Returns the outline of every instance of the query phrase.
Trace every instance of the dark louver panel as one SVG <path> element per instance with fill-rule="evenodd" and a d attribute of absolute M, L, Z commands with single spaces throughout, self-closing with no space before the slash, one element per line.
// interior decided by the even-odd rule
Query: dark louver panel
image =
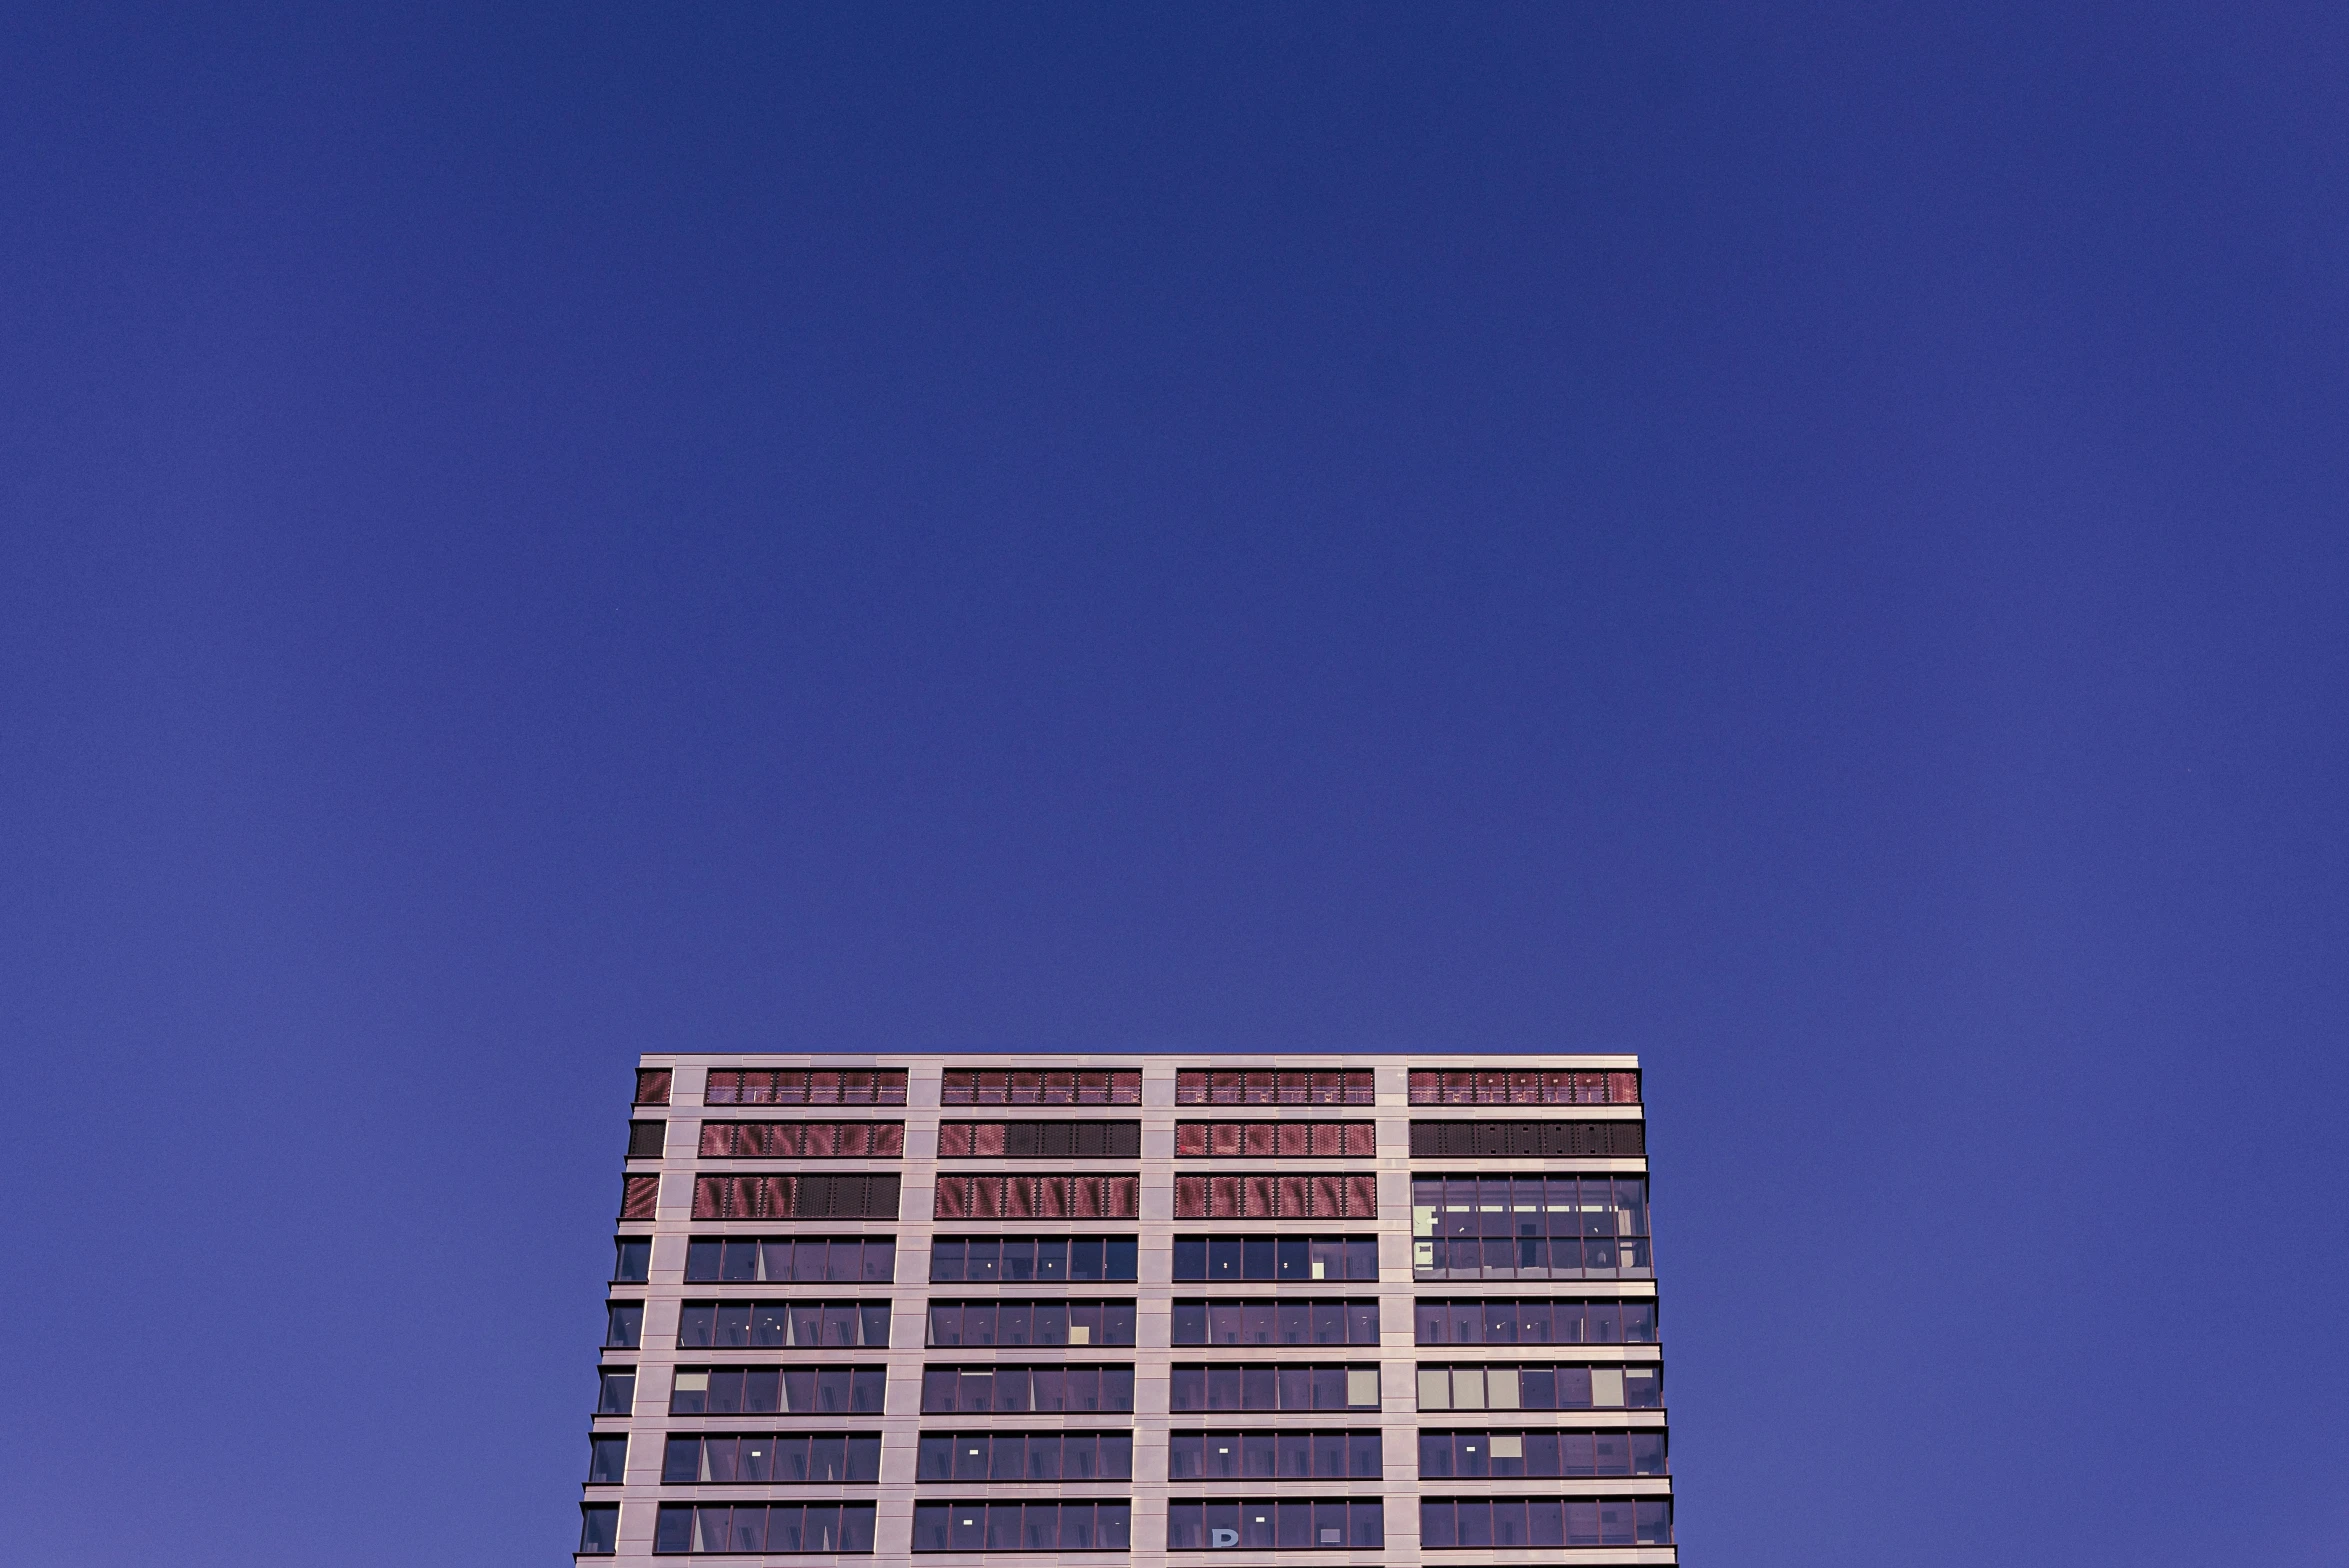
<path fill-rule="evenodd" d="M 1411 1123 L 1411 1153 L 1414 1158 L 1572 1158 L 1641 1157 L 1645 1155 L 1644 1122 L 1633 1120 L 1585 1122 L 1560 1121 L 1432 1120 Z"/>

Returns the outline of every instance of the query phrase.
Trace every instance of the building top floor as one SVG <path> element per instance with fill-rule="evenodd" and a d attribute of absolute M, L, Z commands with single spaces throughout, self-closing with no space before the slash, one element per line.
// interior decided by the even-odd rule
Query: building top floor
<path fill-rule="evenodd" d="M 640 1058 L 636 1103 L 643 1105 L 889 1105 L 921 1108 L 984 1105 L 1485 1105 L 1636 1105 L 1641 1101 L 1638 1057 L 1627 1053 L 1481 1054 L 1225 1053 L 846 1053 L 647 1053 Z"/>

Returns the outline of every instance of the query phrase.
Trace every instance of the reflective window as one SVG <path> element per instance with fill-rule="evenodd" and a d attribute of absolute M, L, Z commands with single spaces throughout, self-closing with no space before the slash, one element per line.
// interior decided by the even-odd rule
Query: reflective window
<path fill-rule="evenodd" d="M 1621 1176 L 1457 1175 L 1412 1178 L 1414 1273 L 1420 1279 L 1564 1279 L 1652 1277 L 1646 1178 Z"/>
<path fill-rule="evenodd" d="M 1550 1364 L 1449 1366 L 1421 1364 L 1416 1371 L 1419 1410 L 1547 1410 L 1655 1408 L 1661 1407 L 1661 1368 L 1653 1363 L 1620 1363 L 1580 1366 Z"/>
<path fill-rule="evenodd" d="M 932 1242 L 930 1278 L 932 1282 L 1006 1283 L 1078 1283 L 1135 1281 L 1138 1267 L 1138 1240 L 1134 1237 L 939 1237 Z"/>
<path fill-rule="evenodd" d="M 1378 1369 L 1375 1365 L 1284 1363 L 1214 1363 L 1202 1365 L 1176 1365 L 1170 1372 L 1170 1409 L 1176 1411 L 1346 1409 L 1377 1409 L 1380 1402 Z"/>
<path fill-rule="evenodd" d="M 638 1348 L 640 1342 L 644 1305 L 641 1301 L 613 1301 L 607 1303 L 607 1331 L 603 1348 Z"/>
<path fill-rule="evenodd" d="M 1379 1340 L 1378 1302 L 1374 1299 L 1271 1300 L 1214 1299 L 1173 1301 L 1170 1324 L 1172 1345 L 1378 1344 Z"/>
<path fill-rule="evenodd" d="M 1134 1301 L 1065 1300 L 932 1302 L 928 1310 L 928 1343 L 933 1346 L 965 1346 L 988 1347 L 1134 1345 L 1137 1309 Z"/>
<path fill-rule="evenodd" d="M 582 1555 L 610 1555 L 615 1553 L 619 1508 L 617 1504 L 587 1504 L 582 1507 L 582 1530 L 577 1552 Z"/>
<path fill-rule="evenodd" d="M 894 1173 L 846 1175 L 701 1175 L 694 1179 L 692 1214 L 695 1219 L 896 1219 L 899 1208 L 900 1177 Z"/>
<path fill-rule="evenodd" d="M 1205 1501 L 1169 1500 L 1167 1550 L 1335 1550 L 1383 1547 L 1383 1509 L 1380 1501 L 1359 1499 L 1315 1500 L 1281 1499 L 1273 1500 Z"/>
<path fill-rule="evenodd" d="M 1615 1476 L 1666 1475 L 1666 1433 L 1661 1427 L 1611 1430 L 1422 1431 L 1417 1435 L 1420 1479 Z"/>
<path fill-rule="evenodd" d="M 1635 1104 L 1640 1102 L 1640 1074 L 1636 1071 L 1575 1071 L 1508 1069 L 1411 1070 L 1408 1081 L 1410 1104 Z"/>
<path fill-rule="evenodd" d="M 991 1104 L 1140 1104 L 1142 1074 L 1137 1070 L 1076 1070 L 952 1069 L 942 1073 L 941 1103 L 946 1105 Z"/>
<path fill-rule="evenodd" d="M 590 1470 L 587 1480 L 589 1484 L 618 1484 L 623 1481 L 629 1437 L 624 1434 L 614 1435 L 596 1435 L 591 1438 L 591 1453 Z"/>
<path fill-rule="evenodd" d="M 1375 1429 L 1360 1430 L 1178 1431 L 1169 1435 L 1169 1481 L 1269 1480 L 1274 1479 L 1379 1479 L 1382 1474 L 1381 1433 Z"/>
<path fill-rule="evenodd" d="M 1179 1174 L 1174 1177 L 1174 1216 L 1179 1219 L 1268 1218 L 1369 1219 L 1377 1216 L 1377 1176 L 1370 1172 L 1310 1174 Z"/>
<path fill-rule="evenodd" d="M 1652 1298 L 1594 1299 L 1500 1298 L 1420 1299 L 1415 1303 L 1415 1339 L 1418 1344 L 1496 1344 L 1657 1343 L 1657 1304 Z"/>
<path fill-rule="evenodd" d="M 651 1220 L 656 1219 L 660 1177 L 656 1174 L 634 1174 L 623 1177 L 623 1200 L 619 1217 L 622 1221 Z"/>
<path fill-rule="evenodd" d="M 1421 1504 L 1421 1546 L 1423 1550 L 1659 1545 L 1672 1544 L 1670 1498 L 1607 1497 L 1603 1498 L 1483 1499 L 1430 1499 Z"/>
<path fill-rule="evenodd" d="M 904 1123 L 882 1121 L 706 1121 L 700 1124 L 698 1153 L 705 1158 L 897 1158 L 902 1156 Z"/>
<path fill-rule="evenodd" d="M 1131 1158 L 1139 1155 L 1140 1123 L 1133 1121 L 1058 1120 L 998 1122 L 945 1121 L 939 1126 L 939 1158 Z"/>
<path fill-rule="evenodd" d="M 1135 1376 L 1131 1365 L 1043 1366 L 983 1366 L 931 1366 L 924 1369 L 921 1408 L 926 1413 L 1041 1413 L 1132 1412 Z"/>
<path fill-rule="evenodd" d="M 873 1503 L 753 1504 L 661 1504 L 657 1520 L 654 1547 L 655 1554 L 719 1553 L 871 1553 L 875 1507 Z"/>
<path fill-rule="evenodd" d="M 863 1483 L 877 1482 L 882 1438 L 879 1432 L 671 1434 L 666 1441 L 662 1481 L 669 1484 L 767 1483 L 772 1484 Z"/>
<path fill-rule="evenodd" d="M 1041 1174 L 973 1175 L 941 1173 L 936 1179 L 933 1217 L 940 1220 L 1129 1219 L 1138 1217 L 1139 1176 L 1130 1174 Z"/>
<path fill-rule="evenodd" d="M 808 1069 L 711 1070 L 705 1088 L 704 1103 L 711 1105 L 752 1104 L 808 1104 L 813 1105 L 906 1104 L 907 1073 L 901 1069 L 812 1070 Z"/>
<path fill-rule="evenodd" d="M 1074 1433 L 977 1433 L 953 1434 L 923 1433 L 919 1440 L 916 1480 L 920 1482 L 1122 1481 L 1132 1479 L 1132 1434 L 1128 1432 Z"/>
<path fill-rule="evenodd" d="M 803 1283 L 888 1283 L 894 1280 L 894 1239 L 886 1237 L 694 1237 L 688 1243 L 685 1278 L 688 1283 L 730 1282 Z"/>
<path fill-rule="evenodd" d="M 1130 1543 L 1130 1503 L 1118 1502 L 1027 1502 L 917 1503 L 914 1510 L 913 1549 L 916 1553 L 1017 1551 L 1032 1552 L 1127 1551 Z"/>
<path fill-rule="evenodd" d="M 672 1386 L 670 1414 L 879 1414 L 883 1407 L 886 1374 L 884 1367 L 703 1367 L 678 1367 Z"/>
<path fill-rule="evenodd" d="M 682 1348 L 847 1348 L 888 1345 L 890 1304 L 886 1301 L 803 1301 L 687 1301 L 681 1308 L 677 1344 Z"/>
<path fill-rule="evenodd" d="M 1235 1282 L 1261 1280 L 1292 1284 L 1339 1280 L 1376 1280 L 1379 1274 L 1376 1236 L 1176 1236 L 1173 1246 L 1173 1279 L 1178 1282 Z"/>
<path fill-rule="evenodd" d="M 1186 1069 L 1176 1072 L 1176 1100 L 1178 1104 L 1375 1104 L 1375 1076 L 1370 1070 L 1220 1070 Z"/>
<path fill-rule="evenodd" d="M 1176 1123 L 1174 1153 L 1179 1157 L 1371 1157 L 1377 1153 L 1375 1122 L 1285 1120 L 1281 1121 L 1189 1121 Z"/>
<path fill-rule="evenodd" d="M 599 1415 L 626 1415 L 632 1412 L 635 1380 L 635 1368 L 605 1368 L 599 1370 L 599 1394 L 595 1413 Z"/>
<path fill-rule="evenodd" d="M 616 1259 L 613 1279 L 614 1283 L 645 1283 L 648 1278 L 651 1241 L 649 1237 L 621 1237 L 616 1239 Z"/>

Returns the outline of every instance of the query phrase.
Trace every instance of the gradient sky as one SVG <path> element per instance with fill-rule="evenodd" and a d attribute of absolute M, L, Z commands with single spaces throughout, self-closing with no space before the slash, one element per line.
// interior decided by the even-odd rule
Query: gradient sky
<path fill-rule="evenodd" d="M 2322 5 L 892 9 L 15 7 L 0 20 L 0 1022 L 14 1102 L 0 1458 L 9 1563 L 251 1568 L 557 1562 L 572 1545 L 632 1058 L 641 1049 L 1228 1047 L 1637 1050 L 1647 1062 L 1681 1543 L 1689 1562 L 1760 1568 L 2287 1568 L 2349 1561 L 2349 1341 L 2343 1338 L 2349 619 L 2349 20 Z"/>

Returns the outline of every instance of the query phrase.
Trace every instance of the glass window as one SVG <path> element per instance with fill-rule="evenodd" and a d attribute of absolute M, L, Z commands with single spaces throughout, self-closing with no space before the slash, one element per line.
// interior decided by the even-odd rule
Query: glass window
<path fill-rule="evenodd" d="M 628 1441 L 627 1435 L 598 1435 L 591 1438 L 591 1458 L 588 1484 L 617 1484 L 623 1481 Z"/>
<path fill-rule="evenodd" d="M 644 1307 L 641 1301 L 607 1302 L 607 1329 L 604 1348 L 639 1348 Z"/>
<path fill-rule="evenodd" d="M 633 1367 L 602 1369 L 599 1375 L 599 1393 L 596 1415 L 626 1415 L 632 1412 L 635 1377 Z"/>
<path fill-rule="evenodd" d="M 615 1553 L 619 1510 L 618 1504 L 589 1504 L 582 1507 L 582 1529 L 577 1552 L 583 1555 L 611 1555 Z"/>

